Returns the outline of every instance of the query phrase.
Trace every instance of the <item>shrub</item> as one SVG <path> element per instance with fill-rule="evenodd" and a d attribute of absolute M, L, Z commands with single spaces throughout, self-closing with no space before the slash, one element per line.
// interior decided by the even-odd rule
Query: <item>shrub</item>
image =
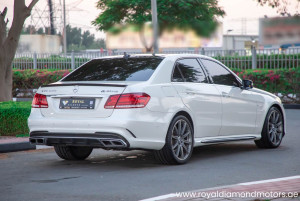
<path fill-rule="evenodd" d="M 285 102 L 300 103 L 300 68 L 293 69 L 281 69 L 271 70 L 263 69 L 251 70 L 241 70 L 233 69 L 238 76 L 242 79 L 249 79 L 253 81 L 256 88 L 262 89 L 281 96 L 284 103 Z M 297 97 L 292 97 L 288 95 L 290 94 L 297 95 Z"/>
<path fill-rule="evenodd" d="M 58 81 L 71 72 L 71 70 L 14 70 L 13 73 L 13 95 L 15 98 L 16 94 L 16 89 L 37 89 L 42 85 L 44 85 Z"/>
<path fill-rule="evenodd" d="M 15 102 L 9 101 L 11 102 L 0 102 L 0 136 L 15 136 L 18 134 L 28 134 L 29 131 L 27 123 L 27 120 L 30 114 L 31 108 L 31 102 Z"/>

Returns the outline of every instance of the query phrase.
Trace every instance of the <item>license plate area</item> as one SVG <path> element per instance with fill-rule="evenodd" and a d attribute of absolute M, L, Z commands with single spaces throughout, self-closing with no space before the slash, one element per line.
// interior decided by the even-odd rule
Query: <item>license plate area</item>
<path fill-rule="evenodd" d="M 61 98 L 59 108 L 62 109 L 94 109 L 95 107 L 95 98 Z"/>

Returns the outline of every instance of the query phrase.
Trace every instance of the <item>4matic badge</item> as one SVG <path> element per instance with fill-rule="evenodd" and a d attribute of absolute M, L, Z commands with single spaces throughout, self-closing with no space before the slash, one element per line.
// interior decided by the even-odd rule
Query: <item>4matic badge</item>
<path fill-rule="evenodd" d="M 118 93 L 118 90 L 101 90 L 101 93 Z"/>

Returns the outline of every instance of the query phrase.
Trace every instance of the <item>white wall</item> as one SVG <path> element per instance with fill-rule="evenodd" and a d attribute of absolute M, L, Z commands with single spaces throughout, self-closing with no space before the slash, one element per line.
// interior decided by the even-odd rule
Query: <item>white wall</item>
<path fill-rule="evenodd" d="M 245 49 L 246 43 L 248 43 L 252 41 L 253 39 L 255 40 L 255 44 L 257 44 L 258 40 L 258 35 L 223 35 L 223 49 L 226 50 L 233 50 L 233 49 L 237 50 L 241 49 Z"/>
<path fill-rule="evenodd" d="M 59 54 L 61 51 L 61 46 L 60 37 L 56 35 L 21 35 L 17 51 L 17 53 L 35 53 L 33 52 L 40 54 L 44 53 Z"/>

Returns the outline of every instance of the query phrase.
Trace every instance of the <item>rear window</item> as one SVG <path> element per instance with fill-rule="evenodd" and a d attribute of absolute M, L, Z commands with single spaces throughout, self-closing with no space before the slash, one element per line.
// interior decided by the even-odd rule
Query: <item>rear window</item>
<path fill-rule="evenodd" d="M 132 58 L 119 58 L 99 59 L 93 60 L 85 64 L 81 67 L 76 70 L 68 76 L 61 81 L 147 81 L 164 58 L 158 57 L 134 57 Z"/>

